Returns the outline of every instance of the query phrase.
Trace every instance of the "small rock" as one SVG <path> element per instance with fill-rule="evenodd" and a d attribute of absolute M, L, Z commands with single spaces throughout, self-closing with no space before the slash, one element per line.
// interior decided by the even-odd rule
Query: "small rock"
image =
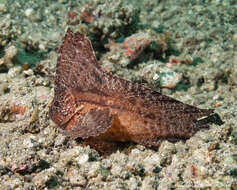
<path fill-rule="evenodd" d="M 52 185 L 54 184 L 56 185 L 58 180 L 56 179 L 58 179 L 56 175 L 56 171 L 57 172 L 55 168 L 50 168 L 45 170 L 44 170 L 41 172 L 37 174 L 33 177 L 32 182 L 37 188 L 38 189 L 43 189 L 47 187 L 47 186 L 51 186 L 52 183 Z"/>
<path fill-rule="evenodd" d="M 132 190 L 136 190 L 138 186 L 138 182 L 135 177 L 131 177 L 128 181 L 127 183 L 128 185 L 128 189 Z"/>
<path fill-rule="evenodd" d="M 82 165 L 86 163 L 86 161 L 87 163 L 89 159 L 89 155 L 88 154 L 84 154 L 82 155 L 77 158 L 76 159 L 79 165 Z"/>
<path fill-rule="evenodd" d="M 63 145 L 66 141 L 66 136 L 65 136 L 61 134 L 60 134 L 55 138 L 54 145 L 54 146 L 58 146 Z"/>
<path fill-rule="evenodd" d="M 7 11 L 6 6 L 4 3 L 0 3 L 0 12 L 3 13 Z"/>
<path fill-rule="evenodd" d="M 4 57 L 6 61 L 11 60 L 16 56 L 18 51 L 17 52 L 17 48 L 13 45 L 9 47 L 5 50 L 5 56 Z"/>
<path fill-rule="evenodd" d="M 111 168 L 112 165 L 110 160 L 106 159 L 102 160 L 102 166 L 107 169 Z"/>
<path fill-rule="evenodd" d="M 73 169 L 73 168 L 71 169 L 67 172 L 66 177 L 70 182 L 73 185 L 78 186 L 82 186 L 82 187 L 86 186 L 87 182 L 87 181 L 80 173 L 78 169 Z"/>
<path fill-rule="evenodd" d="M 37 141 L 36 143 L 35 136 L 31 135 L 31 136 L 26 137 L 23 142 L 23 145 L 24 143 L 25 147 L 30 148 L 37 147 L 39 145 Z"/>
<path fill-rule="evenodd" d="M 33 8 L 29 8 L 25 10 L 25 16 L 28 17 L 32 16 L 34 11 Z"/>
<path fill-rule="evenodd" d="M 0 66 L 4 67 L 2 66 L 4 66 L 8 69 L 12 67 L 13 67 L 14 63 L 13 65 L 13 60 L 16 56 L 18 51 L 16 47 L 13 45 L 9 46 L 9 47 L 5 49 L 5 53 L 4 58 L 3 56 L 0 60 Z"/>
<path fill-rule="evenodd" d="M 21 71 L 22 70 L 21 67 L 17 66 L 17 67 L 10 68 L 8 72 L 8 76 L 9 78 L 13 78 L 17 76 Z"/>
<path fill-rule="evenodd" d="M 97 176 L 98 174 L 99 169 L 100 171 L 100 163 L 98 162 L 93 162 L 87 167 L 88 173 L 88 178 L 93 178 Z"/>
<path fill-rule="evenodd" d="M 123 169 L 122 168 L 122 167 L 116 164 L 112 166 L 114 167 L 111 168 L 111 171 L 112 175 L 116 176 L 120 176 L 120 174 L 121 174 Z"/>
<path fill-rule="evenodd" d="M 32 69 L 28 69 L 28 70 L 23 71 L 23 73 L 27 78 L 27 76 L 31 76 L 35 74 L 34 73 Z"/>

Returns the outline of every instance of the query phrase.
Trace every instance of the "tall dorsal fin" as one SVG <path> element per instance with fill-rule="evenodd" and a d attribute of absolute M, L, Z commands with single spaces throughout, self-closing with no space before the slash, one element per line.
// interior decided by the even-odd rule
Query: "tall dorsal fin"
<path fill-rule="evenodd" d="M 61 46 L 59 50 L 59 54 L 57 64 L 56 76 L 55 85 L 60 85 L 65 86 L 68 88 L 82 87 L 84 88 L 92 83 L 94 78 L 98 79 L 103 72 L 97 62 L 90 40 L 82 34 L 78 32 L 74 33 L 69 29 L 68 29 Z"/>
<path fill-rule="evenodd" d="M 57 67 L 56 72 L 54 94 L 55 94 L 49 113 L 54 122 L 60 126 L 68 121 L 74 115 L 77 110 L 78 106 L 72 93 L 74 89 L 84 91 L 95 88 L 95 83 L 101 80 L 104 73 L 98 64 L 91 44 L 90 40 L 82 34 L 78 32 L 74 33 L 69 29 L 68 29 L 61 46 L 59 50 L 59 54 L 57 62 Z"/>

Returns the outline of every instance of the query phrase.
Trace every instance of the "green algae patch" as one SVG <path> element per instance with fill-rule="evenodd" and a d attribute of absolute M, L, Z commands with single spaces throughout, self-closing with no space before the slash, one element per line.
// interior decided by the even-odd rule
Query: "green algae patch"
<path fill-rule="evenodd" d="M 34 66 L 39 62 L 44 59 L 44 57 L 43 53 L 31 50 L 29 51 L 24 50 L 21 46 L 18 45 L 17 48 L 18 48 L 18 52 L 16 58 L 17 61 L 21 64 L 26 64 L 30 66 Z"/>

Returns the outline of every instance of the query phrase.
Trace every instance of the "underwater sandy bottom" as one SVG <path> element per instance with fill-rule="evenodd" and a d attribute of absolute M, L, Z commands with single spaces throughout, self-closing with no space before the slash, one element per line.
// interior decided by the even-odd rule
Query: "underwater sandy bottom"
<path fill-rule="evenodd" d="M 59 1 L 52 3 L 45 1 L 26 1 L 0 1 L 0 8 L 1 19 L 0 24 L 0 163 L 0 189 L 135 189 L 237 189 L 237 128 L 236 124 L 237 96 L 237 20 L 237 6 L 235 1 L 210 1 L 205 3 L 183 0 L 175 3 L 171 1 L 149 2 L 140 1 L 135 5 L 124 2 L 108 1 L 92 2 L 88 8 L 87 1 Z M 98 38 L 91 38 L 94 47 L 104 69 L 109 71 L 116 75 L 135 82 L 146 82 L 146 85 L 180 101 L 202 108 L 214 108 L 225 123 L 220 126 L 212 124 L 209 129 L 200 131 L 188 140 L 175 142 L 163 141 L 157 151 L 140 145 L 129 143 L 126 147 L 106 156 L 102 156 L 88 146 L 83 147 L 81 142 L 69 139 L 61 134 L 48 116 L 48 109 L 53 97 L 53 78 L 55 71 L 57 56 L 57 50 L 68 25 L 68 9 L 80 14 L 87 13 L 82 24 L 71 26 L 79 30 L 87 30 L 89 37 L 94 35 Z M 160 45 L 164 43 L 163 49 L 156 53 L 149 43 L 142 43 L 146 48 L 139 54 L 135 54 L 138 58 L 134 64 L 131 59 L 128 51 L 123 49 L 123 41 L 117 40 L 116 35 L 124 35 L 125 42 L 131 36 L 136 40 L 145 39 Z M 106 43 L 97 39 L 103 35 L 115 41 L 107 46 L 111 49 L 101 49 Z M 128 18 L 136 17 L 140 18 L 135 23 L 140 26 L 132 25 Z M 165 49 L 167 44 L 172 46 L 177 52 Z M 127 37 L 125 32 L 121 30 L 126 26 L 130 33 Z M 171 88 L 165 79 L 171 75 Z M 164 79 L 157 83 L 156 76 Z M 162 52 L 164 57 L 153 54 Z M 139 15 L 135 10 L 141 8 Z M 164 86 L 160 91 L 159 85 Z M 82 12 L 86 10 L 92 12 Z M 167 42 L 171 39 L 172 43 Z"/>

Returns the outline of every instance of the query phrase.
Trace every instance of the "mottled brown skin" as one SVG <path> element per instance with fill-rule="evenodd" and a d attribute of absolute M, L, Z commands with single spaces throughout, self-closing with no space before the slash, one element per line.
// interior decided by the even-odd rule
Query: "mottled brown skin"
<path fill-rule="evenodd" d="M 81 138 L 97 149 L 107 148 L 115 142 L 135 142 L 147 146 L 153 146 L 157 147 L 161 139 L 186 139 L 192 136 L 198 129 L 208 127 L 207 122 L 198 122 L 199 117 L 209 116 L 213 113 L 213 109 L 200 109 L 196 107 L 188 105 L 169 97 L 160 94 L 139 84 L 130 82 L 119 78 L 103 71 L 97 62 L 96 58 L 89 39 L 79 33 L 73 33 L 69 28 L 60 49 L 59 53 L 56 74 L 54 93 L 54 98 L 50 107 L 49 114 L 51 119 L 63 130 L 65 134 L 75 138 Z"/>

